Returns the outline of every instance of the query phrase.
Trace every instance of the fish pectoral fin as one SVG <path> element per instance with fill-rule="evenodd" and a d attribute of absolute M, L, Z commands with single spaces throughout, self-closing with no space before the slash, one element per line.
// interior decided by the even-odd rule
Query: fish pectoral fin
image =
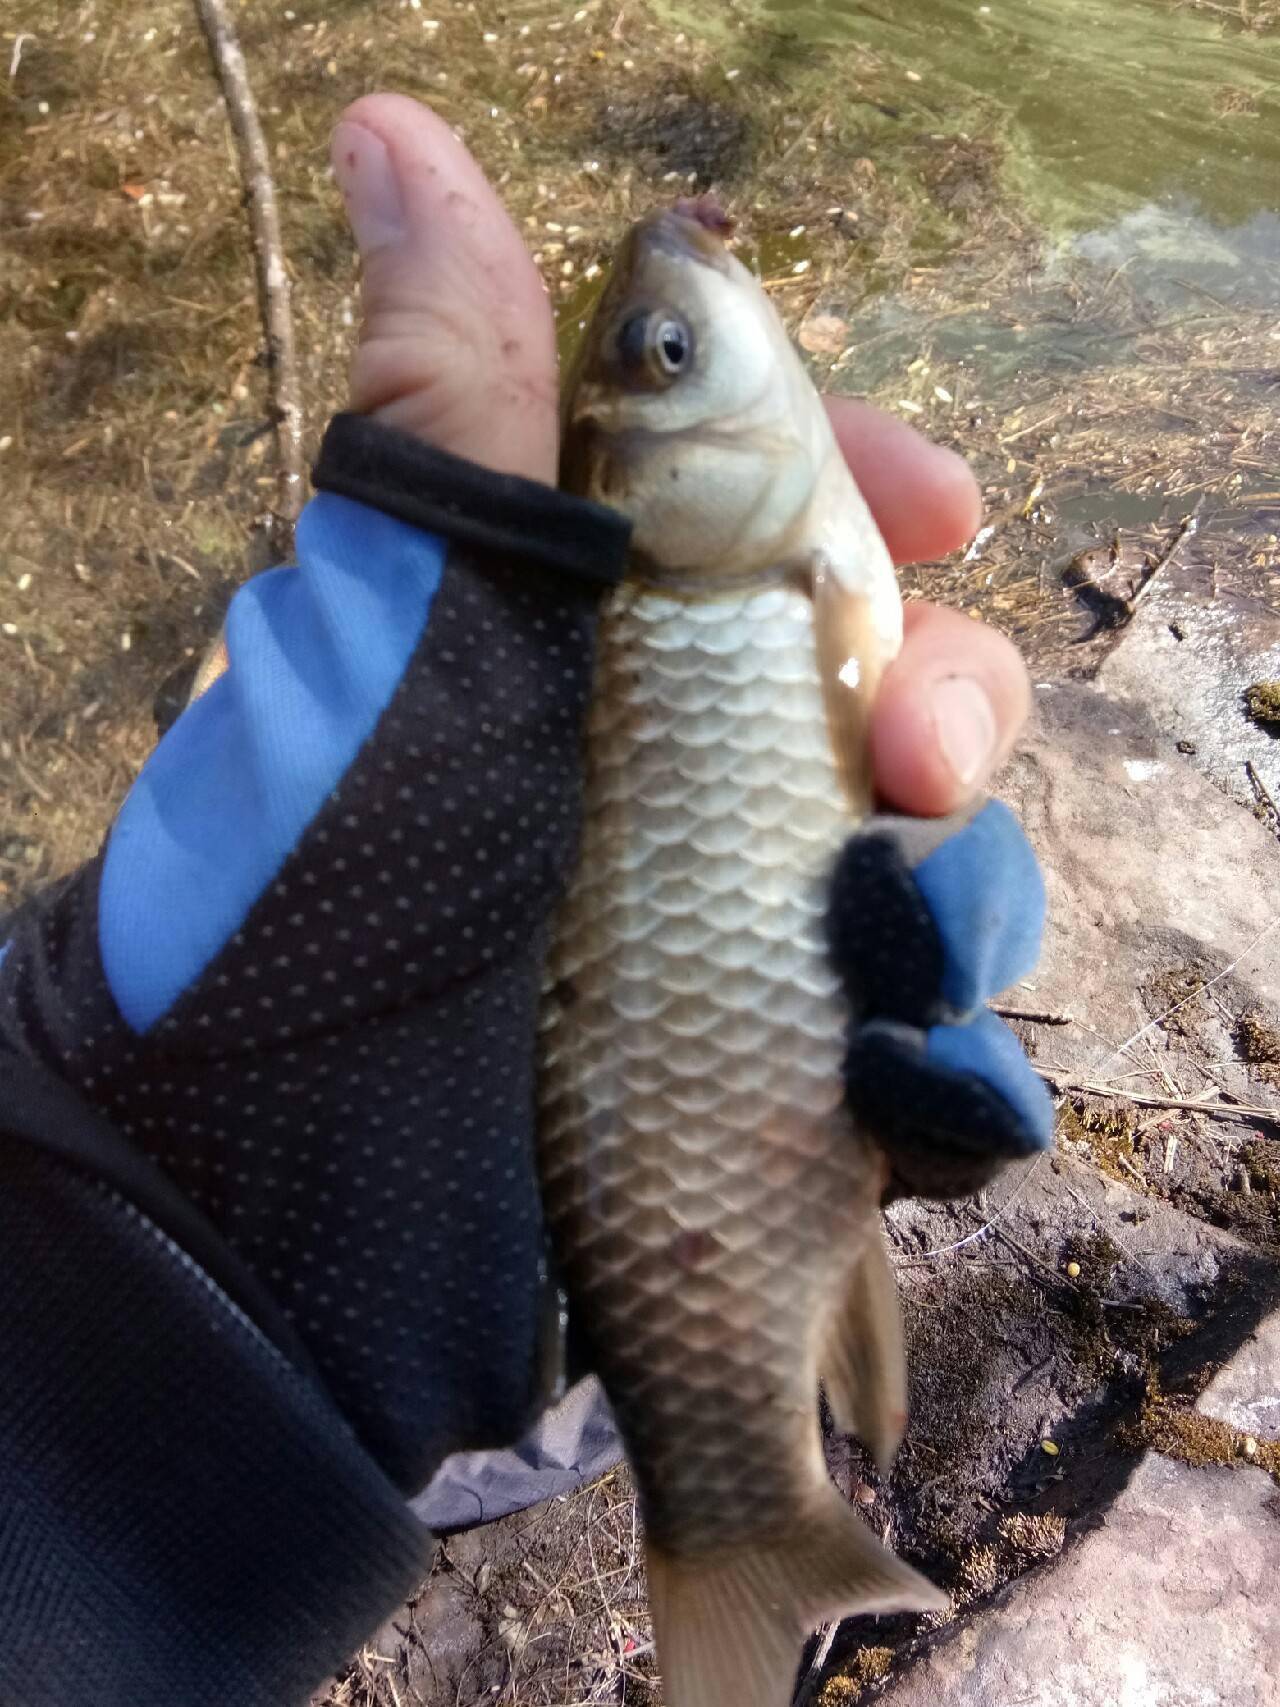
<path fill-rule="evenodd" d="M 853 1271 L 845 1295 L 831 1316 L 819 1371 L 836 1424 L 843 1430 L 857 1436 L 872 1454 L 881 1472 L 888 1474 L 906 1426 L 907 1400 L 907 1371 L 897 1290 L 879 1227 L 873 1226 L 865 1249 Z"/>
<path fill-rule="evenodd" d="M 821 1621 L 862 1614 L 946 1609 L 947 1597 L 884 1547 L 830 1484 L 824 1480 L 799 1516 L 792 1535 L 704 1557 L 675 1556 L 649 1544 L 646 1556 L 657 1653 L 666 1707 L 785 1707 L 791 1701 L 804 1640 Z"/>
<path fill-rule="evenodd" d="M 869 597 L 846 586 L 821 554 L 815 554 L 808 566 L 814 610 L 813 621 L 816 653 L 829 734 L 845 794 L 855 815 L 862 817 L 872 809 L 874 794 L 870 744 L 871 711 L 884 666 Z"/>

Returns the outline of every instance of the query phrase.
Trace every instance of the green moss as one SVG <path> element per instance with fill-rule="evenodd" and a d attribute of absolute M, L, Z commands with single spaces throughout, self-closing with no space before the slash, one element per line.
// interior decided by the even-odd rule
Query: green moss
<path fill-rule="evenodd" d="M 1254 683 L 1245 691 L 1244 698 L 1246 711 L 1251 718 L 1259 724 L 1280 726 L 1280 679 Z"/>
<path fill-rule="evenodd" d="M 978 1600 L 990 1594 L 1006 1580 L 1007 1575 L 995 1548 L 989 1545 L 980 1545 L 971 1549 L 963 1561 L 955 1591 L 956 1598 L 962 1603 Z"/>
<path fill-rule="evenodd" d="M 1066 1536 L 1066 1519 L 1053 1514 L 1018 1514 L 1002 1519 L 998 1527 L 998 1535 L 1003 1546 L 1019 1560 L 1029 1563 L 1055 1557 L 1061 1550 Z"/>
<path fill-rule="evenodd" d="M 1264 1192 L 1280 1200 L 1280 1156 L 1275 1145 L 1259 1140 L 1252 1140 L 1243 1146 L 1239 1153 L 1239 1160 L 1247 1172 L 1250 1185 L 1255 1192 Z"/>
<path fill-rule="evenodd" d="M 1120 1443 L 1132 1449 L 1149 1449 L 1197 1468 L 1212 1465 L 1236 1468 L 1250 1466 L 1264 1469 L 1280 1486 L 1280 1442 L 1252 1439 L 1216 1418 L 1205 1416 L 1186 1405 L 1165 1396 L 1154 1379 L 1138 1418 L 1119 1432 Z M 1252 1440 L 1252 1451 L 1247 1450 L 1246 1442 Z"/>
<path fill-rule="evenodd" d="M 1059 1130 L 1062 1137 L 1086 1143 L 1099 1170 L 1130 1185 L 1142 1177 L 1134 1159 L 1134 1139 L 1135 1123 L 1133 1111 L 1127 1105 L 1088 1098 L 1064 1104 L 1059 1116 Z"/>
<path fill-rule="evenodd" d="M 855 1707 L 863 1692 L 863 1686 L 852 1677 L 842 1675 L 828 1680 L 824 1685 L 818 1699 L 820 1707 Z"/>
<path fill-rule="evenodd" d="M 883 1680 L 891 1669 L 895 1651 L 887 1646 L 861 1647 L 846 1664 L 844 1673 L 825 1682 L 818 1699 L 818 1707 L 855 1707 L 868 1687 Z"/>
<path fill-rule="evenodd" d="M 1195 999 L 1205 986 L 1206 978 L 1202 968 L 1192 963 L 1170 967 L 1153 975 L 1147 985 L 1148 1000 L 1153 1018 L 1158 1018 L 1161 1028 L 1170 1035 L 1194 1038 L 1202 1015 L 1202 1004 Z"/>
<path fill-rule="evenodd" d="M 1083 1287 L 1096 1287 L 1105 1282 L 1113 1270 L 1124 1258 L 1124 1253 L 1105 1232 L 1097 1231 L 1087 1235 L 1073 1237 L 1066 1245 L 1066 1260 L 1077 1263 L 1080 1269 L 1079 1284 Z"/>
<path fill-rule="evenodd" d="M 1260 1012 L 1255 1009 L 1243 1013 L 1236 1024 L 1234 1038 L 1239 1055 L 1252 1069 L 1254 1077 L 1280 1089 L 1280 1030 L 1266 1022 Z"/>

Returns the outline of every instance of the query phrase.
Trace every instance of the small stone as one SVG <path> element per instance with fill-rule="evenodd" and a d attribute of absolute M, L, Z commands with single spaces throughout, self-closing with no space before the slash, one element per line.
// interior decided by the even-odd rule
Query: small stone
<path fill-rule="evenodd" d="M 875 1503 L 877 1496 L 874 1488 L 864 1482 L 860 1481 L 855 1489 L 855 1498 L 860 1505 L 869 1506 Z"/>
<path fill-rule="evenodd" d="M 1250 1435 L 1245 1437 L 1242 1443 L 1242 1450 L 1245 1457 L 1251 1459 L 1256 1456 L 1258 1449 L 1258 1442 L 1256 1438 Z"/>

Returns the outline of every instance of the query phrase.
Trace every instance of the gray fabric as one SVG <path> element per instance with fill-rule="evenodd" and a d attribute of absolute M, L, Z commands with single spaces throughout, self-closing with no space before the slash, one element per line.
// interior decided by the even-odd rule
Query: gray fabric
<path fill-rule="evenodd" d="M 438 1534 L 475 1527 L 579 1488 L 615 1466 L 624 1454 L 609 1405 L 597 1379 L 591 1376 L 571 1389 L 560 1403 L 549 1410 L 515 1448 L 494 1452 L 459 1453 L 448 1458 L 424 1491 L 412 1503 L 412 1510 Z"/>

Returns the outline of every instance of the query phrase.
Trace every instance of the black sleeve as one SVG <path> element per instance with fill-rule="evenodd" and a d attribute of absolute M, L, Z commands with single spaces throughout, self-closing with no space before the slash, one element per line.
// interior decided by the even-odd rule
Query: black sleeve
<path fill-rule="evenodd" d="M 157 1042 L 171 1084 L 145 1083 L 149 1044 L 123 1032 L 87 946 L 95 934 L 91 870 L 12 925 L 14 953 L 0 975 L 0 1702 L 6 1707 L 295 1707 L 332 1673 L 428 1571 L 432 1538 L 404 1503 L 423 1438 L 403 1434 L 417 1413 L 418 1391 L 408 1386 L 390 1403 L 358 1392 L 357 1373 L 291 1304 L 265 1242 L 238 1225 L 230 1198 L 191 1190 L 200 1139 L 173 1146 L 179 1097 L 212 1101 L 236 1074 L 272 1056 L 277 1036 L 236 1019 L 237 1050 L 219 1046 L 217 1026 L 244 949 L 234 942 Z M 541 585 L 576 588 L 591 605 L 621 569 L 627 533 L 620 519 L 527 482 L 497 477 L 349 416 L 331 426 L 315 482 L 446 536 L 459 600 L 473 576 L 503 620 L 522 621 Z M 414 994 L 439 1040 L 452 1014 L 491 1009 L 483 927 L 459 914 L 466 949 L 439 983 Z M 505 941 L 515 913 L 548 904 L 565 865 L 561 853 L 535 890 L 507 881 L 486 904 Z M 527 942 L 511 979 L 520 996 L 508 1011 L 513 1050 L 531 1057 L 536 978 Z M 590 671 L 589 644 L 568 668 L 559 652 L 542 673 L 560 675 L 579 716 Z M 474 1392 L 442 1404 L 435 1453 L 457 1428 L 476 1426 Z M 413 1108 L 429 1120 L 440 1068 L 414 1061 Z M 344 1059 L 381 1047 L 376 1016 L 332 1053 Z M 520 1222 L 522 1286 L 538 1253 L 537 1211 Z M 258 923 L 296 905 L 288 872 L 264 901 Z M 497 1137 L 531 1180 L 528 1128 Z M 535 613 L 522 640 L 532 656 L 557 650 Z M 275 1204 L 252 1188 L 246 1194 L 262 1229 Z M 278 1223 L 288 1229 L 287 1180 L 281 1179 Z M 357 781 L 369 790 L 376 742 Z"/>

